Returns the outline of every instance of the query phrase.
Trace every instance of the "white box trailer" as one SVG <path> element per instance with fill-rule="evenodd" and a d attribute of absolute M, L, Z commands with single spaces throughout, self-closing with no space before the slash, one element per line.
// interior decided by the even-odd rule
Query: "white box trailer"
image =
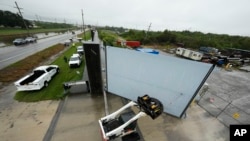
<path fill-rule="evenodd" d="M 198 61 L 202 59 L 203 55 L 203 53 L 198 52 L 191 50 L 183 48 L 180 48 L 180 47 L 176 49 L 176 55 L 177 55 L 187 58 Z"/>

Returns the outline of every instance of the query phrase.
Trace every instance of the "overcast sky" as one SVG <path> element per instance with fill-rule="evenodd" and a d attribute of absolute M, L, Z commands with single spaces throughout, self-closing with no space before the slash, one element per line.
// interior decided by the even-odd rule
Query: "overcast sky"
<path fill-rule="evenodd" d="M 199 31 L 206 33 L 210 32 L 211 33 L 237 35 L 250 36 L 250 0 L 16 0 L 19 6 L 23 8 L 22 11 L 25 18 L 30 19 L 48 20 L 54 22 L 61 22 L 66 21 L 67 23 L 82 24 L 81 9 L 83 9 L 84 15 L 84 20 L 85 24 L 108 26 L 113 26 L 147 30 L 151 22 L 152 24 L 149 30 L 158 31 L 162 31 L 166 29 L 180 31 L 184 30 Z M 17 9 L 13 8 L 15 5 L 15 0 L 0 0 L 0 10 L 8 10 L 13 12 L 17 12 Z"/>

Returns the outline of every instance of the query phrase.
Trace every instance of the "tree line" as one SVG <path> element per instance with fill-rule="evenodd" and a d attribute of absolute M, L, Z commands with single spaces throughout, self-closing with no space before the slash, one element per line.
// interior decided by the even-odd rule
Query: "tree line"
<path fill-rule="evenodd" d="M 28 27 L 32 27 L 33 26 L 31 22 L 25 19 L 24 20 L 24 21 L 23 23 L 22 17 L 18 14 L 13 13 L 9 11 L 6 11 L 0 10 L 0 26 L 9 27 L 18 27 L 25 28 L 24 22 L 25 22 L 25 23 Z"/>
<path fill-rule="evenodd" d="M 121 35 L 126 38 L 131 39 L 135 38 L 135 39 L 140 41 L 145 44 L 150 44 L 154 43 L 159 44 L 181 44 L 186 47 L 191 48 L 198 48 L 202 46 L 211 47 L 215 47 L 219 49 L 229 48 L 250 49 L 250 37 L 236 36 L 232 36 L 225 34 L 218 34 L 208 33 L 206 34 L 201 32 L 181 31 L 172 31 L 166 30 L 162 32 L 150 32 L 146 33 L 145 31 L 141 31 L 131 30 L 128 32 Z"/>
<path fill-rule="evenodd" d="M 24 24 L 24 21 L 28 28 L 33 28 L 35 24 L 38 28 L 72 28 L 73 26 L 72 24 L 60 23 L 45 22 L 41 21 L 30 21 L 26 19 L 25 18 L 23 23 L 22 17 L 18 14 L 13 13 L 9 11 L 6 11 L 0 10 L 0 26 L 9 27 L 11 28 L 16 27 L 26 28 Z"/>
<path fill-rule="evenodd" d="M 47 28 L 49 29 L 50 28 L 70 28 L 75 27 L 71 24 L 63 23 L 56 23 L 46 22 L 38 21 L 34 21 L 34 24 L 40 28 L 48 29 Z"/>
<path fill-rule="evenodd" d="M 245 36 L 231 35 L 223 34 L 205 33 L 207 34 L 200 32 L 192 32 L 187 30 L 183 31 L 172 31 L 168 30 L 160 31 L 150 31 L 148 32 L 144 30 L 135 30 L 131 29 L 129 30 L 124 30 L 124 32 L 120 33 L 119 34 L 119 35 L 127 40 L 135 40 L 139 41 L 143 44 L 149 44 L 170 45 L 180 45 L 189 48 L 197 49 L 203 46 L 208 47 L 214 47 L 220 49 L 230 48 L 234 48 L 250 50 L 250 37 Z M 109 27 L 108 26 L 109 31 L 111 28 L 114 31 L 116 31 L 123 28 Z"/>

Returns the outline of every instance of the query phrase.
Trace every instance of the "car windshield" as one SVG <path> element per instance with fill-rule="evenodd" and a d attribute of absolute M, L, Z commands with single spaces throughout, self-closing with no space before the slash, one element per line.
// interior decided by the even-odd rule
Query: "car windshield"
<path fill-rule="evenodd" d="M 20 38 L 18 39 L 15 40 L 17 41 L 22 41 L 22 39 Z"/>
<path fill-rule="evenodd" d="M 25 39 L 32 39 L 32 37 L 28 37 Z"/>
<path fill-rule="evenodd" d="M 73 54 L 72 57 L 80 57 L 80 55 L 78 54 Z"/>
<path fill-rule="evenodd" d="M 78 46 L 77 49 L 83 49 L 83 47 L 82 46 Z"/>
<path fill-rule="evenodd" d="M 71 56 L 70 61 L 76 61 L 80 59 L 77 57 L 72 57 Z"/>

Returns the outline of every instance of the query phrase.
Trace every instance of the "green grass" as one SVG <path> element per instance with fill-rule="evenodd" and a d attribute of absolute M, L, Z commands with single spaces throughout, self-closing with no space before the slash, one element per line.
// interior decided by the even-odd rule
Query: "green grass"
<path fill-rule="evenodd" d="M 91 38 L 91 34 L 89 29 L 88 31 L 85 31 L 86 37 L 86 40 Z M 77 37 L 80 38 L 85 39 L 84 37 L 84 33 L 80 33 L 82 34 L 78 34 Z"/>
<path fill-rule="evenodd" d="M 107 30 L 100 30 L 99 32 L 99 36 L 102 41 L 106 43 L 106 45 L 117 46 L 118 46 L 116 42 L 118 41 L 116 40 L 122 39 L 122 38 L 118 36 L 115 32 Z"/>
<path fill-rule="evenodd" d="M 0 36 L 3 35 L 10 35 L 23 34 L 27 34 L 27 30 L 25 29 L 15 29 L 5 28 L 1 28 L 0 32 Z M 36 28 L 38 29 L 29 29 L 29 33 L 33 33 L 32 34 L 36 33 L 40 33 L 53 32 L 61 32 L 69 30 L 65 28 L 46 29 Z"/>
<path fill-rule="evenodd" d="M 83 76 L 83 74 L 85 63 L 84 58 L 82 61 L 81 67 L 77 68 L 69 68 L 69 67 L 68 63 L 65 62 L 63 58 L 65 56 L 68 58 L 74 53 L 76 52 L 76 47 L 71 47 L 52 63 L 53 64 L 58 65 L 60 69 L 60 73 L 58 74 L 49 82 L 49 86 L 39 91 L 29 91 L 17 92 L 14 98 L 15 99 L 18 101 L 27 102 L 33 102 L 45 100 L 57 100 L 62 98 L 66 95 L 64 95 L 63 84 L 65 82 L 77 80 L 81 80 Z M 80 44 L 76 44 L 76 46 L 78 45 Z"/>

